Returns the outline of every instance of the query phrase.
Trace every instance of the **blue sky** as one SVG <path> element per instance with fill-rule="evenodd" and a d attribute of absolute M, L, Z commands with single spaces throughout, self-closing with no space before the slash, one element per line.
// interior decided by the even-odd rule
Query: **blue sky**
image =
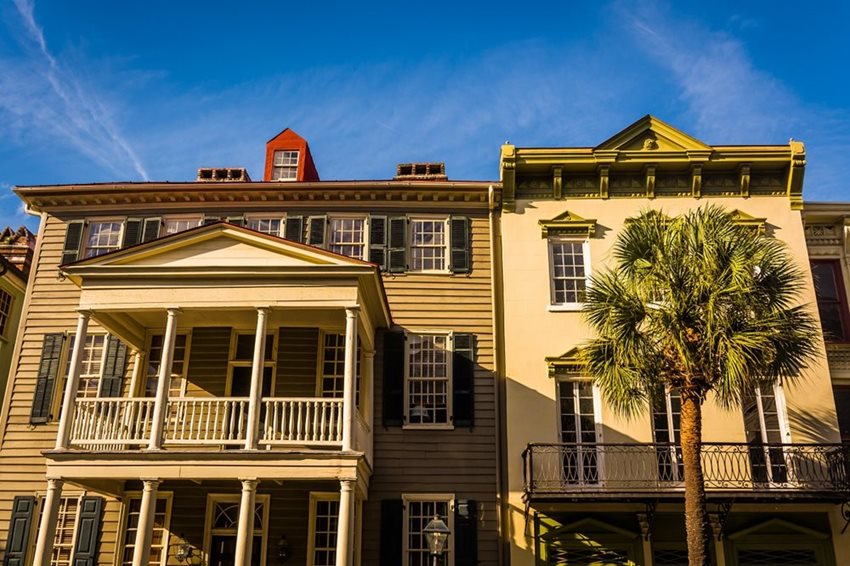
<path fill-rule="evenodd" d="M 199 166 L 243 166 L 260 179 L 265 141 L 288 125 L 309 140 L 322 179 L 389 178 L 400 161 L 445 160 L 450 178 L 492 179 L 498 176 L 498 147 L 505 139 L 522 146 L 594 145 L 649 112 L 708 143 L 786 143 L 790 137 L 806 141 L 808 156 L 805 197 L 810 200 L 850 200 L 850 188 L 840 173 L 850 146 L 850 105 L 846 32 L 850 3 L 744 2 L 456 2 L 319 3 L 182 1 L 106 2 L 95 0 L 10 0 L 0 3 L 0 225 L 38 224 L 23 214 L 12 185 L 128 180 L 190 180 Z"/>

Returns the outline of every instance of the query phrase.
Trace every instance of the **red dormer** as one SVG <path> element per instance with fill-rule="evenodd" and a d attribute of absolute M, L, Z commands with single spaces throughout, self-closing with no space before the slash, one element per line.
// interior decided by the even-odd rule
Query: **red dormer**
<path fill-rule="evenodd" d="M 319 176 L 314 164 L 307 141 L 291 129 L 287 128 L 266 143 L 266 157 L 263 180 L 268 181 L 319 181 Z"/>

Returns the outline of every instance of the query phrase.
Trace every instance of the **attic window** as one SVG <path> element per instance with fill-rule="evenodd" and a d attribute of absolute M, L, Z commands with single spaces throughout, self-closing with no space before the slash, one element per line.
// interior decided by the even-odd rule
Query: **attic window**
<path fill-rule="evenodd" d="M 297 180 L 297 176 L 299 157 L 299 151 L 289 150 L 279 150 L 274 152 L 274 156 L 272 176 L 272 180 L 283 181 L 293 181 Z"/>

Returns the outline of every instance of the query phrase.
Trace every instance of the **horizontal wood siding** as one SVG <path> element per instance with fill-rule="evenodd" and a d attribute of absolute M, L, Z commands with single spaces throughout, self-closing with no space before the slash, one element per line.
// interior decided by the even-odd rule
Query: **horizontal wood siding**
<path fill-rule="evenodd" d="M 375 363 L 375 400 L 374 473 L 371 481 L 369 499 L 364 505 L 363 542 L 363 564 L 379 564 L 379 555 L 381 499 L 399 499 L 403 493 L 453 493 L 457 499 L 473 499 L 483 505 L 483 523 L 478 524 L 479 564 L 486 565 L 497 564 L 495 412 L 493 361 L 492 302 L 488 218 L 482 215 L 471 218 L 472 244 L 472 272 L 464 275 L 432 274 L 426 275 L 409 274 L 385 275 L 384 282 L 395 325 L 409 331 L 444 330 L 474 334 L 476 339 L 475 406 L 475 427 L 448 431 L 430 430 L 405 430 L 400 427 L 383 428 L 382 423 L 382 345 L 380 336 Z"/>

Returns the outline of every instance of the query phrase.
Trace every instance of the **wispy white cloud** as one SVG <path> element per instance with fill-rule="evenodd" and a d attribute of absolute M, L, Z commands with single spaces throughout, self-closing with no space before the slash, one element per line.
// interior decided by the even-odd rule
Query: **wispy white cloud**
<path fill-rule="evenodd" d="M 25 34 L 21 37 L 23 57 L 0 59 L 0 113 L 4 114 L 12 134 L 24 141 L 37 139 L 43 142 L 53 136 L 101 166 L 117 174 L 128 175 L 146 180 L 148 176 L 141 159 L 116 124 L 110 107 L 93 86 L 83 82 L 71 66 L 63 64 L 49 49 L 43 30 L 35 18 L 35 6 L 33 0 L 13 0 Z"/>
<path fill-rule="evenodd" d="M 631 4 L 619 4 L 619 15 L 634 39 L 635 45 L 666 71 L 677 96 L 684 106 L 684 117 L 693 123 L 693 133 L 708 143 L 785 143 L 791 138 L 806 141 L 808 160 L 805 196 L 810 199 L 850 199 L 841 176 L 846 153 L 850 148 L 850 115 L 847 108 L 835 109 L 811 105 L 800 99 L 791 87 L 768 71 L 757 67 L 748 53 L 746 44 L 734 36 L 672 14 L 661 4 L 651 3 Z"/>

